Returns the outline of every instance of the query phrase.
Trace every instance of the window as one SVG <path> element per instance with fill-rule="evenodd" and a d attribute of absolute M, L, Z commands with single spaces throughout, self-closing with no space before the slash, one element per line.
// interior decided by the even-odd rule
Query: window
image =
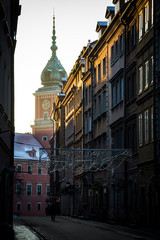
<path fill-rule="evenodd" d="M 43 185 L 39 184 L 37 186 L 37 195 L 41 195 L 42 193 L 42 186 Z"/>
<path fill-rule="evenodd" d="M 151 75 L 152 73 L 151 80 L 151 85 L 153 83 L 154 77 L 154 59 L 152 55 L 151 58 Z"/>
<path fill-rule="evenodd" d="M 40 166 L 38 168 L 38 173 L 39 175 L 42 174 L 42 170 Z"/>
<path fill-rule="evenodd" d="M 116 4 L 115 5 L 115 15 L 119 10 L 119 0 L 118 0 Z"/>
<path fill-rule="evenodd" d="M 32 169 L 31 165 L 28 165 L 28 173 L 32 173 Z"/>
<path fill-rule="evenodd" d="M 138 88 L 139 94 L 142 93 L 143 81 L 143 70 L 142 65 L 139 69 L 139 84 Z"/>
<path fill-rule="evenodd" d="M 120 101 L 124 100 L 123 99 L 123 77 L 120 77 Z"/>
<path fill-rule="evenodd" d="M 38 202 L 37 205 L 37 210 L 40 211 L 41 211 L 41 202 Z"/>
<path fill-rule="evenodd" d="M 17 208 L 16 206 L 18 212 L 19 211 L 21 210 L 21 202 L 17 202 Z"/>
<path fill-rule="evenodd" d="M 49 195 L 50 193 L 50 185 L 46 185 L 46 195 Z"/>
<path fill-rule="evenodd" d="M 26 189 L 26 191 L 27 195 L 31 195 L 31 184 L 27 184 Z"/>
<path fill-rule="evenodd" d="M 48 137 L 46 136 L 42 136 L 42 141 L 47 141 L 48 139 Z"/>
<path fill-rule="evenodd" d="M 151 8 L 151 23 L 153 26 L 153 22 L 154 12 L 154 0 L 152 0 L 152 1 L 151 5 L 152 3 Z"/>
<path fill-rule="evenodd" d="M 88 128 L 89 132 L 92 130 L 92 126 L 91 115 L 89 111 L 89 130 Z"/>
<path fill-rule="evenodd" d="M 112 83 L 112 107 L 113 107 L 118 104 L 123 100 L 123 77 L 121 77 L 117 79 L 114 83 L 113 85 Z"/>
<path fill-rule="evenodd" d="M 17 183 L 16 186 L 16 195 L 21 195 L 22 191 L 22 188 L 21 183 Z"/>
<path fill-rule="evenodd" d="M 139 127 L 138 125 L 139 129 L 139 135 L 138 133 L 139 139 L 139 145 L 140 147 L 143 143 L 143 126 L 142 117 L 142 113 L 140 113 L 138 117 L 138 123 Z"/>
<path fill-rule="evenodd" d="M 132 99 L 131 97 L 132 87 L 132 81 L 131 77 L 129 77 L 127 83 L 128 81 L 128 89 L 127 94 L 128 92 L 127 96 L 128 94 L 128 101 Z"/>
<path fill-rule="evenodd" d="M 48 118 L 48 112 L 45 112 L 44 115 L 44 120 L 47 120 Z"/>
<path fill-rule="evenodd" d="M 20 164 L 17 165 L 17 170 L 18 172 L 22 172 L 22 165 Z"/>
<path fill-rule="evenodd" d="M 107 74 L 106 73 L 106 57 L 104 57 L 103 60 L 103 75 Z"/>
<path fill-rule="evenodd" d="M 98 80 L 101 80 L 101 64 L 98 64 Z"/>
<path fill-rule="evenodd" d="M 113 63 L 114 59 L 114 44 L 111 48 L 111 63 Z"/>
<path fill-rule="evenodd" d="M 149 1 L 145 6 L 145 32 L 148 30 L 149 26 Z"/>
<path fill-rule="evenodd" d="M 112 107 L 116 106 L 115 105 L 115 84 L 113 84 L 112 87 Z"/>
<path fill-rule="evenodd" d="M 151 113 L 150 119 L 151 117 L 151 141 L 153 141 L 154 137 L 154 128 L 153 115 L 154 117 L 153 109 L 153 105 L 151 108 L 151 112 L 150 115 Z"/>
<path fill-rule="evenodd" d="M 148 115 L 148 111 L 147 109 L 144 113 L 144 135 L 145 143 L 148 143 L 149 139 L 149 122 Z"/>
<path fill-rule="evenodd" d="M 117 59 L 118 55 L 118 39 L 115 43 L 115 56 Z"/>
<path fill-rule="evenodd" d="M 119 83 L 121 82 L 117 81 L 116 84 L 116 104 L 118 104 L 120 100 L 119 96 L 120 92 Z"/>
<path fill-rule="evenodd" d="M 29 201 L 27 204 L 27 211 L 30 211 L 31 209 L 31 203 Z"/>
<path fill-rule="evenodd" d="M 144 85 L 145 89 L 148 88 L 149 82 L 149 61 L 145 62 L 145 84 Z"/>
<path fill-rule="evenodd" d="M 142 10 L 139 14 L 139 39 L 143 38 L 142 37 L 143 31 L 143 12 Z"/>

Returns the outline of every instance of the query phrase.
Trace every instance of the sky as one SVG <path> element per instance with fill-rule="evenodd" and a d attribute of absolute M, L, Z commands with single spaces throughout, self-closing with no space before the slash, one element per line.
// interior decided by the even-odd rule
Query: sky
<path fill-rule="evenodd" d="M 55 13 L 56 37 L 56 44 L 58 48 L 57 52 L 57 56 L 67 73 L 68 76 L 83 47 L 87 45 L 88 40 L 95 41 L 98 37 L 96 30 L 97 21 L 106 21 L 105 16 L 107 6 L 112 6 L 112 0 L 35 0 L 19 0 L 22 7 L 21 14 L 18 19 L 17 34 L 17 43 L 15 53 L 15 131 L 20 133 L 31 132 L 31 128 L 30 125 L 34 123 L 35 111 L 35 105 L 33 93 L 41 86 L 41 78 L 40 80 L 41 73 L 51 56 L 52 34 L 53 24 L 53 10 Z"/>

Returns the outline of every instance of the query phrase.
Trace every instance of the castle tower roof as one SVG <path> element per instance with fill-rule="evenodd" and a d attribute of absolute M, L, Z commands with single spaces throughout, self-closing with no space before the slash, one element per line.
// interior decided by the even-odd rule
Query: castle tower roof
<path fill-rule="evenodd" d="M 47 63 L 41 74 L 41 83 L 44 87 L 41 88 L 37 90 L 38 92 L 46 90 L 47 91 L 60 90 L 60 85 L 62 77 L 67 77 L 67 74 L 64 68 L 61 63 L 57 57 L 56 52 L 58 48 L 57 48 L 56 44 L 56 40 L 55 21 L 55 15 L 53 12 L 53 24 L 52 41 L 52 45 L 51 47 L 52 55 L 50 59 Z"/>

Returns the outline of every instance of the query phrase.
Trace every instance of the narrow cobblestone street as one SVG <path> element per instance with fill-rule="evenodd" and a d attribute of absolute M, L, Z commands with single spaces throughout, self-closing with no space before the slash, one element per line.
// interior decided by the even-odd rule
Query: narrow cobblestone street
<path fill-rule="evenodd" d="M 143 231 L 139 231 L 135 229 L 132 229 L 125 227 L 103 223 L 92 221 L 83 220 L 75 218 L 65 217 L 56 217 L 56 221 L 51 221 L 50 216 L 44 217 L 21 217 L 14 220 L 15 240 L 39 240 L 37 239 L 44 240 L 72 240 L 70 239 L 83 240 L 85 239 L 90 240 L 99 240 L 97 239 L 106 240 L 132 240 L 136 239 L 141 240 L 160 240 L 160 236 L 158 233 L 154 233 Z"/>

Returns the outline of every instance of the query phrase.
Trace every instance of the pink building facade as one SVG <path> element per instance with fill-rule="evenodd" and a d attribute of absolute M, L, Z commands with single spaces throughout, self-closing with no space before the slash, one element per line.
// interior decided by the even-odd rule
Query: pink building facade
<path fill-rule="evenodd" d="M 31 134 L 23 134 L 15 133 L 15 139 L 14 162 L 15 167 L 14 184 L 14 194 L 13 209 L 13 213 L 17 215 L 30 216 L 46 216 L 45 208 L 46 210 L 46 200 L 49 199 L 50 189 L 49 163 L 49 158 L 47 157 L 47 153 L 41 151 L 42 146 L 35 137 Z"/>

